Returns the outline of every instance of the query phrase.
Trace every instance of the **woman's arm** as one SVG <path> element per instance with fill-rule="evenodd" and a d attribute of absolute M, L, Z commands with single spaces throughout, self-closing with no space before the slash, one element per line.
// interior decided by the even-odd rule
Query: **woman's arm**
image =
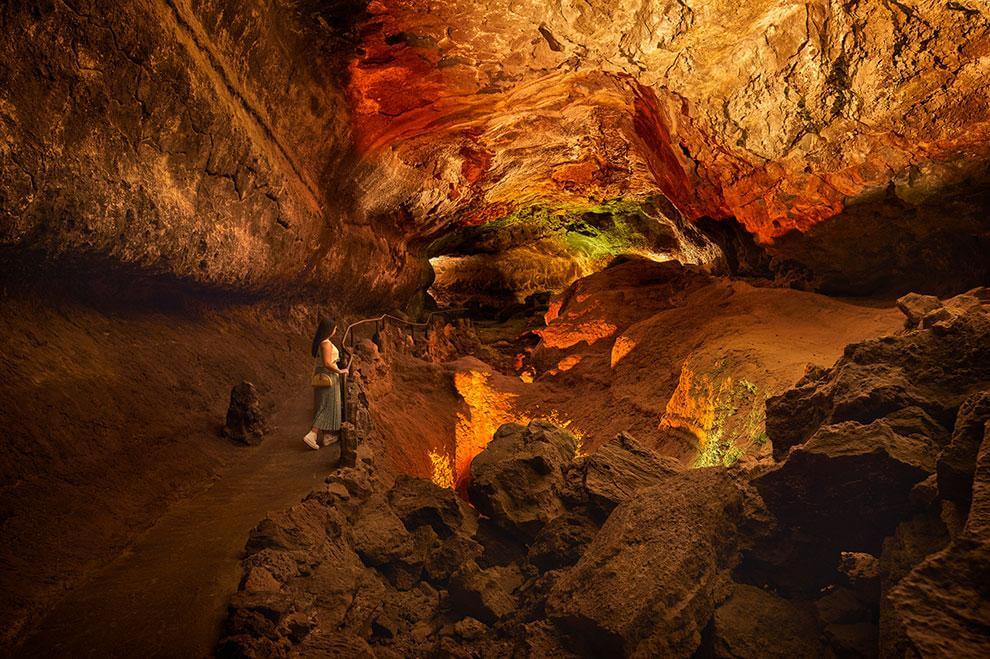
<path fill-rule="evenodd" d="M 340 369 L 334 359 L 334 352 L 336 352 L 329 342 L 325 342 L 320 345 L 321 356 L 323 364 L 325 367 L 333 372 L 344 375 L 348 374 L 348 369 Z"/>

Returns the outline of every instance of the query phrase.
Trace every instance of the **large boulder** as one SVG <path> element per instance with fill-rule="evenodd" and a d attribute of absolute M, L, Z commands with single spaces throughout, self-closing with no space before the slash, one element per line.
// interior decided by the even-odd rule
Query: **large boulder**
<path fill-rule="evenodd" d="M 232 603 L 224 652 L 271 656 L 348 652 L 386 656 L 694 656 L 874 656 L 879 648 L 885 656 L 975 656 L 986 648 L 990 519 L 990 463 L 980 362 L 986 333 L 983 297 L 974 294 L 941 302 L 903 335 L 852 346 L 832 370 L 814 370 L 777 405 L 779 428 L 795 432 L 780 461 L 686 471 L 622 433 L 590 455 L 577 457 L 575 437 L 545 422 L 504 425 L 472 464 L 467 491 L 474 509 L 449 490 L 405 475 L 389 483 L 363 458 L 354 469 L 338 469 L 302 503 L 261 523 L 251 534 L 242 584 Z M 970 483 L 972 494 L 963 501 L 954 492 Z"/>
<path fill-rule="evenodd" d="M 891 533 L 910 508 L 909 496 L 913 487 L 934 471 L 937 448 L 925 435 L 901 435 L 888 420 L 883 419 L 864 425 L 851 421 L 822 427 L 808 442 L 793 449 L 783 463 L 752 481 L 768 506 L 786 528 L 833 547 L 836 554 L 842 550 L 878 552 L 883 538 Z"/>
<path fill-rule="evenodd" d="M 507 424 L 500 427 L 489 444 L 471 463 L 468 490 L 469 497 L 481 513 L 490 518 L 503 529 L 525 539 L 532 539 L 543 525 L 566 510 L 563 499 L 565 488 L 565 468 L 574 457 L 577 449 L 577 441 L 570 433 L 545 421 L 536 420 L 527 425 Z"/>
<path fill-rule="evenodd" d="M 747 659 L 810 657 L 824 656 L 824 649 L 820 641 L 814 609 L 806 603 L 795 603 L 750 585 L 733 585 L 729 598 L 715 610 L 712 628 L 713 655 L 717 657 Z"/>
<path fill-rule="evenodd" d="M 984 425 L 990 418 L 990 389 L 975 393 L 967 399 L 960 408 L 952 434 L 951 440 L 939 457 L 937 466 L 939 495 L 966 507 L 969 506 L 973 484 L 973 476 L 976 466 L 976 459 L 984 434 Z"/>
<path fill-rule="evenodd" d="M 892 535 L 885 539 L 880 557 L 880 579 L 881 595 L 879 605 L 879 632 L 881 653 L 885 656 L 900 656 L 905 646 L 905 633 L 902 622 L 896 614 L 889 596 L 892 589 L 908 574 L 927 557 L 945 548 L 951 540 L 945 524 L 933 510 L 925 510 L 914 515 L 900 524 Z"/>
<path fill-rule="evenodd" d="M 574 567 L 563 575 L 552 589 L 546 605 L 548 616 L 580 652 L 609 656 L 690 656 L 700 645 L 703 633 L 728 582 L 728 572 L 737 564 L 740 534 L 747 497 L 753 496 L 724 470 L 705 469 L 676 474 L 617 507 Z"/>
<path fill-rule="evenodd" d="M 568 472 L 568 478 L 574 489 L 575 494 L 602 515 L 606 516 L 619 504 L 631 498 L 638 491 L 654 485 L 681 470 L 676 459 L 661 455 L 643 446 L 627 433 L 621 433 L 603 445 L 593 453 L 575 461 L 575 466 Z"/>
<path fill-rule="evenodd" d="M 908 329 L 915 329 L 921 322 L 922 318 L 941 307 L 941 303 L 936 296 L 913 293 L 908 293 L 897 300 L 897 307 L 905 316 L 905 327 Z"/>
<path fill-rule="evenodd" d="M 437 536 L 430 526 L 419 527 L 410 533 L 388 504 L 385 496 L 373 495 L 361 509 L 351 533 L 353 547 L 365 564 L 377 568 L 398 588 L 407 590 L 419 581 L 429 550 L 436 544 Z"/>
<path fill-rule="evenodd" d="M 448 538 L 464 526 L 477 527 L 476 512 L 456 496 L 453 490 L 438 486 L 431 481 L 400 474 L 388 494 L 388 504 L 410 532 L 427 525 L 441 538 Z"/>
<path fill-rule="evenodd" d="M 514 566 L 498 566 L 485 569 L 481 568 L 473 561 L 469 561 L 459 568 L 451 577 L 449 587 L 449 603 L 459 617 L 470 616 L 489 624 L 493 623 L 512 614 L 517 609 L 517 601 L 514 595 L 524 581 L 518 568 Z"/>
<path fill-rule="evenodd" d="M 579 559 L 587 546 L 598 532 L 600 525 L 588 516 L 580 513 L 567 512 L 551 520 L 540 530 L 528 548 L 528 560 L 535 566 L 543 571 L 563 568 L 575 564 Z"/>

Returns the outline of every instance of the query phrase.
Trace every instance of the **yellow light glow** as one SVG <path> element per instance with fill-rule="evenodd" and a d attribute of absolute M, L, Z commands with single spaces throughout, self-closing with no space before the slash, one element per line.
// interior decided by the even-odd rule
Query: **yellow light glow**
<path fill-rule="evenodd" d="M 452 461 L 445 451 L 443 454 L 431 449 L 428 454 L 432 467 L 432 480 L 436 485 L 446 488 L 453 488 L 455 482 Z"/>
<path fill-rule="evenodd" d="M 511 403 L 517 396 L 511 393 L 499 391 L 489 384 L 492 374 L 474 369 L 455 373 L 455 386 L 468 408 L 467 413 L 459 412 L 456 427 L 456 447 L 454 459 L 454 474 L 457 481 L 461 481 L 468 471 L 471 460 L 487 446 L 495 431 L 503 424 L 512 422 L 528 423 L 528 419 L 515 414 Z"/>
<path fill-rule="evenodd" d="M 621 335 L 616 340 L 611 351 L 610 362 L 612 369 L 636 347 L 635 341 L 626 335 Z"/>

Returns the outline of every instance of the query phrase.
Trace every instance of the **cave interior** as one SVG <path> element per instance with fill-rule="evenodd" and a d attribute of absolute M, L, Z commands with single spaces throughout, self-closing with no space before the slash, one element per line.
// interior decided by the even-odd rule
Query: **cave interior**
<path fill-rule="evenodd" d="M 0 654 L 18 657 L 195 656 L 264 657 L 987 657 L 990 647 L 990 7 L 981 0 L 832 1 L 828 0 L 236 0 L 15 0 L 0 7 L 0 334 L 4 372 L 0 382 Z M 342 371 L 330 388 L 311 386 L 314 358 L 326 369 L 312 332 L 330 318 Z M 337 422 L 324 434 L 313 417 L 317 407 L 339 395 Z"/>

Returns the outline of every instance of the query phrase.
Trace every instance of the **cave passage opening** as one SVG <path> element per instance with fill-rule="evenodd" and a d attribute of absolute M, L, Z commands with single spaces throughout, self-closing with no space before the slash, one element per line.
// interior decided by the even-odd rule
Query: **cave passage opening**
<path fill-rule="evenodd" d="M 479 312 L 491 312 L 515 304 L 547 299 L 581 278 L 602 270 L 612 264 L 631 258 L 662 262 L 675 260 L 685 264 L 712 266 L 721 260 L 722 250 L 701 230 L 683 219 L 682 214 L 661 194 L 643 198 L 616 198 L 600 202 L 561 204 L 548 201 L 527 205 L 497 219 L 480 224 L 457 226 L 427 244 L 425 252 L 435 275 L 428 292 L 441 307 L 463 307 Z"/>

